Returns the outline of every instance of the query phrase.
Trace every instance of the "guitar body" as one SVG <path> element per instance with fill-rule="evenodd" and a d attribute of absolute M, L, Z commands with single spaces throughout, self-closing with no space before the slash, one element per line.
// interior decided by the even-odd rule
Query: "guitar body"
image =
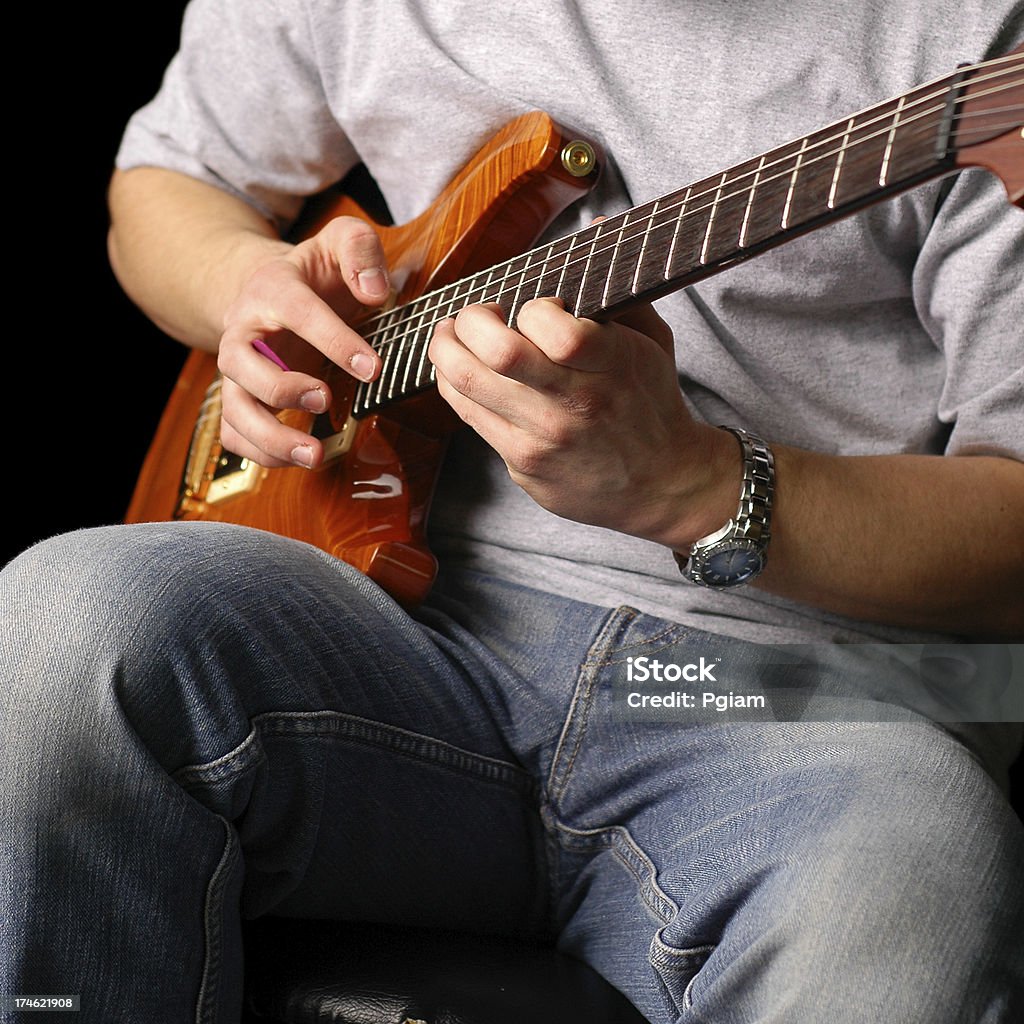
<path fill-rule="evenodd" d="M 427 594 L 436 573 L 436 562 L 426 543 L 427 516 L 447 441 L 459 422 L 433 388 L 357 419 L 351 415 L 356 382 L 335 367 L 325 366 L 323 374 L 333 393 L 332 409 L 319 416 L 293 411 L 281 413 L 282 419 L 322 439 L 327 457 L 320 469 L 266 468 L 234 456 L 219 444 L 220 382 L 214 355 L 194 350 L 187 359 L 148 451 L 126 517 L 127 522 L 194 520 L 228 522 L 272 531 L 315 545 L 358 568 L 404 604 L 415 605 Z M 520 253 L 531 245 L 558 214 L 593 186 L 595 173 L 582 174 L 563 153 L 570 140 L 546 115 L 534 112 L 511 122 L 489 141 L 422 215 L 405 225 L 376 228 L 382 240 L 392 280 L 401 286 L 395 300 L 400 304 Z M 344 215 L 371 220 L 353 200 L 343 196 L 310 230 L 315 233 L 329 218 Z"/>

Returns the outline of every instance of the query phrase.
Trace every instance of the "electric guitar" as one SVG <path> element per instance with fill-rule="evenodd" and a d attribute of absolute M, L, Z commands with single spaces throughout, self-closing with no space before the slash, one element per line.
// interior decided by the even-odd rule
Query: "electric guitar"
<path fill-rule="evenodd" d="M 920 183 L 970 167 L 984 167 L 1001 177 L 1012 203 L 1024 209 L 1024 45 L 1003 57 L 971 65 L 724 171 L 540 247 L 531 247 L 560 212 L 594 185 L 602 154 L 537 111 L 507 124 L 486 144 L 421 216 L 403 226 L 378 227 L 393 280 L 404 282 L 391 309 L 371 312 L 357 328 L 382 357 L 379 379 L 362 384 L 329 364 L 323 371 L 335 399 L 326 414 L 283 412 L 280 418 L 322 439 L 327 456 L 320 469 L 266 468 L 225 451 L 219 442 L 220 384 L 214 356 L 196 351 L 187 358 L 142 467 L 126 518 L 128 522 L 200 519 L 250 525 L 312 543 L 354 565 L 408 606 L 420 602 L 432 584 L 437 564 L 426 543 L 426 519 L 447 440 L 459 423 L 438 395 L 426 352 L 435 324 L 471 303 L 498 302 L 510 323 L 528 299 L 558 295 L 575 315 L 604 321 L 636 302 L 653 300 Z M 310 230 L 335 215 L 370 217 L 344 195 Z"/>

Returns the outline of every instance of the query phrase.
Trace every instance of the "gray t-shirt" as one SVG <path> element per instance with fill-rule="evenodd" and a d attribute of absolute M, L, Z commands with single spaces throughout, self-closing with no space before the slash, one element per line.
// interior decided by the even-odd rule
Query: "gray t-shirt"
<path fill-rule="evenodd" d="M 1022 7 L 998 0 L 742 3 L 737 0 L 524 0 L 512 5 L 469 4 L 461 0 L 315 0 L 192 0 L 180 48 L 158 95 L 129 124 L 117 162 L 121 168 L 150 164 L 173 168 L 235 191 L 286 227 L 302 201 L 365 161 L 399 223 L 422 211 L 479 146 L 509 118 L 536 107 L 601 144 L 612 163 L 599 188 L 554 226 L 561 233 L 677 189 L 988 55 L 1010 49 L 1024 37 Z M 1024 214 L 1010 207 L 1000 183 L 986 172 L 970 171 L 873 208 L 659 301 L 659 310 L 675 330 L 680 383 L 695 413 L 710 422 L 744 426 L 771 441 L 832 453 L 999 453 L 1024 460 Z M 561 519 L 543 510 L 511 482 L 500 460 L 467 430 L 455 440 L 435 501 L 431 540 L 440 558 L 596 604 L 626 604 L 700 628 L 762 642 L 923 639 L 914 633 L 844 619 L 749 589 L 720 594 L 683 583 L 669 551 L 654 544 Z"/>

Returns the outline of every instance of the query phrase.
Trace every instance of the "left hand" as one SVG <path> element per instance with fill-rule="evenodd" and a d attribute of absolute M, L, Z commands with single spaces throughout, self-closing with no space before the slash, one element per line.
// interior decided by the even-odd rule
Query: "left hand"
<path fill-rule="evenodd" d="M 518 314 L 516 331 L 507 326 L 497 306 L 472 306 L 438 326 L 428 353 L 437 371 L 438 390 L 455 412 L 501 455 L 513 480 L 543 507 L 565 518 L 636 535 L 683 550 L 735 514 L 741 464 L 735 440 L 724 432 L 695 421 L 685 406 L 676 375 L 671 331 L 651 306 L 641 306 L 617 322 L 603 323 L 573 317 L 556 298 L 529 301 Z"/>

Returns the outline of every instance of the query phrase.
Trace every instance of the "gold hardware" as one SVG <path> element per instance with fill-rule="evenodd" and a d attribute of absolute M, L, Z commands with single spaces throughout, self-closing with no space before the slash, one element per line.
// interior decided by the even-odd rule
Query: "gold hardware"
<path fill-rule="evenodd" d="M 345 454 L 351 447 L 355 434 L 357 423 L 353 417 L 349 415 L 339 431 L 327 437 L 321 438 L 324 452 L 323 465 L 328 462 Z"/>
<path fill-rule="evenodd" d="M 221 378 L 219 374 L 209 386 L 194 429 L 184 473 L 183 486 L 179 499 L 178 516 L 201 512 L 205 504 L 213 504 L 255 489 L 267 471 L 255 462 L 225 452 L 220 443 L 219 435 L 221 404 Z"/>
<path fill-rule="evenodd" d="M 561 159 L 563 167 L 572 175 L 576 177 L 582 177 L 591 173 L 596 166 L 597 159 L 594 149 L 586 141 L 576 140 L 566 144 L 561 151 Z"/>

